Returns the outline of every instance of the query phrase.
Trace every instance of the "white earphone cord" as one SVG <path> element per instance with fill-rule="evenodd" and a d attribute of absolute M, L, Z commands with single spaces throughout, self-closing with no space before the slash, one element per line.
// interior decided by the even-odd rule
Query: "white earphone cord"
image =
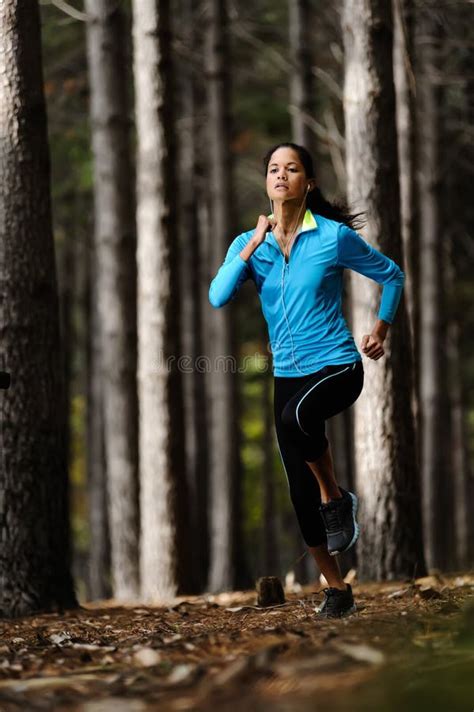
<path fill-rule="evenodd" d="M 296 232 L 302 209 L 306 202 L 303 200 L 299 211 L 295 225 L 295 228 L 291 237 L 284 249 L 285 257 L 289 257 L 288 247 L 291 245 L 296 235 Z M 273 201 L 269 199 L 271 211 L 271 214 L 274 214 Z M 306 195 L 310 188 L 310 183 L 306 187 Z"/>

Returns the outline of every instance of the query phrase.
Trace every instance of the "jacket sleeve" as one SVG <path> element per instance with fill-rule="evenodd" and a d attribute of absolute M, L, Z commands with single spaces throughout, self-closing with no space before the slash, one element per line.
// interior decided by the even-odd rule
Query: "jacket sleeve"
<path fill-rule="evenodd" d="M 240 257 L 240 253 L 247 243 L 245 235 L 239 235 L 234 240 L 229 247 L 224 261 L 210 284 L 209 291 L 209 301 L 213 307 L 218 308 L 223 306 L 235 297 L 242 284 L 252 276 L 250 268 L 247 262 Z"/>
<path fill-rule="evenodd" d="M 342 223 L 338 229 L 337 249 L 338 253 L 338 264 L 358 272 L 383 285 L 381 300 L 378 314 L 378 318 L 391 324 L 394 319 L 399 303 L 405 280 L 405 274 L 394 261 L 377 250 L 364 240 L 357 232 Z"/>

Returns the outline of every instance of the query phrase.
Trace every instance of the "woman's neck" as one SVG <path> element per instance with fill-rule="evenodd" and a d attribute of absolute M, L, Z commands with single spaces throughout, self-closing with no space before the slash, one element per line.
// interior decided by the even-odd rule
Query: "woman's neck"
<path fill-rule="evenodd" d="M 294 231 L 302 223 L 306 211 L 304 203 L 297 203 L 292 201 L 274 202 L 274 216 L 277 222 L 277 224 L 283 234 L 286 235 Z"/>

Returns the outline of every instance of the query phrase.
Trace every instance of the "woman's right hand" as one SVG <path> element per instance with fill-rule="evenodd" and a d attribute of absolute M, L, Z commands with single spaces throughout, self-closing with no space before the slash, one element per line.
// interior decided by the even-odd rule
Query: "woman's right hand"
<path fill-rule="evenodd" d="M 277 223 L 276 218 L 269 218 L 265 215 L 260 215 L 258 219 L 257 223 L 252 240 L 253 244 L 257 247 L 264 241 L 268 232 L 274 229 Z"/>

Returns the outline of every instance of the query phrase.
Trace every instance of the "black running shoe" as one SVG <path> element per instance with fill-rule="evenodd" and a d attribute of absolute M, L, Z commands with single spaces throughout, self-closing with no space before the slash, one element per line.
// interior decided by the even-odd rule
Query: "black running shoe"
<path fill-rule="evenodd" d="M 334 588 L 327 588 L 323 590 L 325 597 L 323 602 L 316 610 L 319 617 L 326 618 L 337 618 L 349 615 L 357 610 L 354 602 L 352 590 L 350 584 L 347 584 L 347 590 L 342 590 Z"/>
<path fill-rule="evenodd" d="M 326 529 L 328 551 L 330 555 L 335 555 L 347 550 L 354 545 L 358 538 L 359 534 L 359 527 L 356 521 L 356 516 L 358 504 L 358 500 L 355 494 L 340 488 L 342 497 L 320 505 L 320 510 Z"/>

